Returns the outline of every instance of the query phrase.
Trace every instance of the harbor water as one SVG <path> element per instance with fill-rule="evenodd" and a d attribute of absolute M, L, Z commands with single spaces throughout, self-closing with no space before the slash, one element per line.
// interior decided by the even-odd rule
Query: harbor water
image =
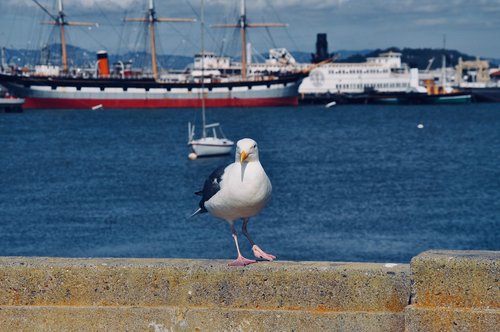
<path fill-rule="evenodd" d="M 277 256 L 279 260 L 407 262 L 416 254 L 429 249 L 500 250 L 500 103 L 432 106 L 402 106 L 340 105 L 330 108 L 318 106 L 206 110 L 209 121 L 221 122 L 226 135 L 235 140 L 249 136 L 259 143 L 261 161 L 273 184 L 273 196 L 268 206 L 249 223 L 249 231 L 262 249 Z M 206 214 L 189 219 L 189 215 L 197 209 L 199 197 L 194 195 L 214 168 L 233 160 L 234 156 L 188 160 L 187 122 L 201 123 L 200 109 L 127 110 L 84 110 L 27 110 L 22 113 L 0 115 L 0 256 L 133 257 L 233 259 L 236 253 L 228 224 Z M 252 257 L 249 243 L 241 235 L 240 244 L 245 255 Z"/>

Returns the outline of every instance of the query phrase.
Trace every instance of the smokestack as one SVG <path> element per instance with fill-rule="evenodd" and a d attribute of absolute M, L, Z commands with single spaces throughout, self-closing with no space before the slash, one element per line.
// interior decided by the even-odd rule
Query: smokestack
<path fill-rule="evenodd" d="M 97 57 L 98 71 L 99 77 L 109 77 L 109 68 L 108 55 L 106 51 L 100 51 L 98 52 L 97 53 Z"/>
<path fill-rule="evenodd" d="M 319 33 L 317 34 L 316 47 L 316 53 L 312 55 L 312 62 L 314 63 L 318 63 L 322 61 L 327 59 L 329 56 L 328 49 L 327 34 L 325 33 Z"/>

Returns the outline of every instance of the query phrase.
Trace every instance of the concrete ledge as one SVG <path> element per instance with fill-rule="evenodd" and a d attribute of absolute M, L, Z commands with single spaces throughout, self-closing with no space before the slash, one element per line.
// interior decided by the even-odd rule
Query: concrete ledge
<path fill-rule="evenodd" d="M 410 332 L 455 331 L 465 331 L 492 332 L 498 332 L 500 327 L 500 311 L 493 309 L 481 309 L 436 307 L 428 308 L 423 308 L 412 305 L 406 308 L 405 313 L 405 330 Z"/>
<path fill-rule="evenodd" d="M 435 307 L 449 306 L 461 308 L 475 307 L 488 308 L 500 308 L 500 252 L 486 251 L 427 251 L 413 258 L 411 262 L 412 277 L 414 282 L 415 304 L 421 307 L 437 306 Z"/>
<path fill-rule="evenodd" d="M 405 325 L 406 331 L 492 331 L 500 331 L 500 252 L 482 251 L 427 251 L 412 259 L 411 265 L 413 284 L 413 295 L 412 304 L 405 309 Z"/>
<path fill-rule="evenodd" d="M 404 327 L 404 315 L 400 313 L 333 312 L 319 313 L 299 311 L 267 310 L 190 308 L 167 307 L 65 307 L 23 307 L 0 307 L 0 330 L 5 331 L 152 331 L 160 332 L 173 331 L 375 331 L 402 331 Z"/>
<path fill-rule="evenodd" d="M 223 307 L 253 309 L 326 311 L 349 311 L 402 312 L 408 303 L 410 291 L 409 265 L 386 267 L 382 264 L 338 263 L 298 263 L 284 262 L 260 263 L 241 268 L 227 267 L 227 261 L 159 259 L 81 259 L 0 257 L 0 305 L 25 305 L 40 306 L 44 305 L 115 306 L 176 306 L 218 308 Z"/>
<path fill-rule="evenodd" d="M 414 258 L 410 265 L 401 264 L 340 263 L 322 262 L 264 262 L 241 268 L 227 267 L 228 261 L 214 260 L 150 259 L 87 259 L 0 257 L 0 331 L 40 331 L 63 330 L 93 331 L 97 330 L 172 331 L 391 331 L 500 331 L 500 252 L 476 251 L 428 251 Z"/>
<path fill-rule="evenodd" d="M 77 259 L 7 257 L 0 259 L 0 325 L 8 330 L 133 330 L 146 330 L 169 331 L 173 329 L 191 331 L 198 330 L 248 330 L 252 331 L 273 330 L 300 330 L 309 331 L 332 330 L 380 331 L 401 331 L 404 327 L 404 310 L 410 298 L 410 265 L 313 262 L 304 263 L 278 262 L 253 264 L 244 268 L 230 268 L 226 261 L 163 259 Z"/>

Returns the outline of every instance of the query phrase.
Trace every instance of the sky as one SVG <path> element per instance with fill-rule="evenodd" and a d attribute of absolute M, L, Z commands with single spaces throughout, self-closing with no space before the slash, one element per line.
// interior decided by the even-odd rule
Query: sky
<path fill-rule="evenodd" d="M 339 50 L 383 49 L 388 47 L 441 48 L 445 46 L 471 55 L 492 58 L 500 58 L 500 0 L 247 0 L 247 16 L 250 23 L 287 23 L 287 28 L 250 28 L 249 39 L 255 52 L 265 52 L 272 47 L 284 47 L 292 51 L 314 52 L 317 33 L 327 33 L 330 53 Z M 112 53 L 145 49 L 145 28 L 139 23 L 123 23 L 123 17 L 142 17 L 145 13 L 150 0 L 64 0 L 64 9 L 68 21 L 96 22 L 99 26 L 89 27 L 69 27 L 67 32 L 70 43 L 94 51 L 105 49 Z M 0 0 L 0 46 L 10 48 L 24 48 L 35 49 L 58 35 L 48 26 L 40 23 L 51 18 L 31 0 Z M 158 23 L 158 35 L 159 53 L 190 56 L 201 49 L 200 34 L 200 0 L 154 0 L 158 17 L 184 17 L 197 19 L 196 23 Z M 239 13 L 239 0 L 204 0 L 206 29 L 205 44 L 207 50 L 235 55 L 239 52 L 238 33 L 231 29 L 208 28 L 209 24 L 224 23 L 236 23 Z M 51 12 L 56 13 L 56 0 L 37 0 Z"/>

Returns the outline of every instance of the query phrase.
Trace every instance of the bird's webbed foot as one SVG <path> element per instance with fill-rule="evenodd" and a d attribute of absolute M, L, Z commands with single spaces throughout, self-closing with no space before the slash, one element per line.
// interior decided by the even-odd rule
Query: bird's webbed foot
<path fill-rule="evenodd" d="M 250 264 L 258 262 L 255 260 L 251 260 L 246 258 L 242 256 L 238 256 L 238 258 L 232 262 L 227 265 L 232 266 L 245 266 Z"/>
<path fill-rule="evenodd" d="M 255 257 L 270 261 L 272 261 L 277 258 L 276 257 L 270 254 L 268 254 L 261 249 L 257 245 L 253 245 L 252 248 Z"/>

